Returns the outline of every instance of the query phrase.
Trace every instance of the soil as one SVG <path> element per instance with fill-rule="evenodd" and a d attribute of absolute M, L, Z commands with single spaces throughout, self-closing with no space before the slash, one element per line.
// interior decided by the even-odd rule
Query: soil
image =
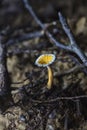
<path fill-rule="evenodd" d="M 63 50 L 52 44 L 46 36 L 37 37 L 29 39 L 25 39 L 25 41 L 23 37 L 33 32 L 43 31 L 36 23 L 32 17 L 26 9 L 24 5 L 23 0 L 4 0 L 0 2 L 0 30 L 10 30 L 10 33 L 6 36 L 5 40 L 7 44 L 7 66 L 11 81 L 11 86 L 12 90 L 11 92 L 14 103 L 4 109 L 0 111 L 0 130 L 87 130 L 87 97 L 81 98 L 72 98 L 74 97 L 83 95 L 87 95 L 87 74 L 85 74 L 84 69 L 79 67 L 79 63 L 82 63 L 79 59 L 75 54 L 65 50 Z M 46 25 L 48 30 L 52 33 L 55 38 L 63 44 L 70 44 L 68 38 L 65 34 L 62 27 L 59 22 L 58 11 L 61 11 L 64 16 L 65 16 L 74 35 L 78 45 L 87 56 L 87 12 L 86 14 L 87 8 L 87 0 L 71 0 L 63 1 L 65 0 L 60 1 L 56 0 L 39 0 L 35 1 L 35 0 L 29 1 L 34 11 L 40 20 Z M 51 53 L 55 55 L 56 58 L 53 64 L 49 65 L 52 69 L 53 75 L 53 82 L 51 90 L 47 89 L 47 79 L 48 81 L 47 68 L 45 67 L 39 67 L 35 65 L 35 60 L 42 54 L 51 54 Z M 22 36 L 23 39 L 19 41 L 16 40 Z M 65 99 L 61 97 L 72 97 L 71 99 L 65 98 Z M 52 23 L 55 21 L 55 25 Z"/>

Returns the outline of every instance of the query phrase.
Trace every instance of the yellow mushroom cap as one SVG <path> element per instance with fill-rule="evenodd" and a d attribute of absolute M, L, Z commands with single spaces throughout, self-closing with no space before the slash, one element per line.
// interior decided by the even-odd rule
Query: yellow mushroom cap
<path fill-rule="evenodd" d="M 43 54 L 39 56 L 35 62 L 36 65 L 42 67 L 46 67 L 54 62 L 55 59 L 55 55 L 53 54 Z"/>

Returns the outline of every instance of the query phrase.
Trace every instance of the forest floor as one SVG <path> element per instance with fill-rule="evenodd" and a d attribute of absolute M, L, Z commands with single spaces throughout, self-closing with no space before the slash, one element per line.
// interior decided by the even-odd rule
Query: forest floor
<path fill-rule="evenodd" d="M 40 27 L 36 23 L 25 7 L 22 0 L 3 0 L 0 4 L 0 30 L 10 29 L 11 33 L 6 37 L 7 47 L 7 65 L 9 74 L 11 79 L 12 95 L 14 103 L 10 106 L 0 113 L 0 130 L 87 130 L 87 98 L 74 98 L 82 95 L 87 95 L 87 76 L 84 72 L 83 68 L 80 68 L 79 65 L 81 62 L 75 54 L 65 50 L 60 49 L 56 45 L 51 43 L 49 39 L 45 36 L 38 36 L 30 39 L 25 37 L 28 36 L 32 33 L 36 33 L 40 32 L 41 35 L 42 31 Z M 38 0 L 37 1 L 31 0 L 30 3 L 34 11 L 40 20 L 46 25 L 48 30 L 52 33 L 55 38 L 63 44 L 69 44 L 68 38 L 65 34 L 59 22 L 58 11 L 62 12 L 68 22 L 71 29 L 74 35 L 78 45 L 83 51 L 87 56 L 87 1 L 77 0 L 68 0 L 65 2 L 64 0 L 60 1 L 56 0 Z M 53 73 L 53 84 L 52 89 L 48 90 L 47 87 L 47 69 L 44 67 L 39 67 L 35 65 L 36 58 L 42 54 L 54 54 L 56 58 L 54 62 L 51 66 Z M 19 41 L 16 39 L 21 39 Z M 52 23 L 55 21 L 55 24 Z M 71 97 L 70 99 L 67 97 Z"/>

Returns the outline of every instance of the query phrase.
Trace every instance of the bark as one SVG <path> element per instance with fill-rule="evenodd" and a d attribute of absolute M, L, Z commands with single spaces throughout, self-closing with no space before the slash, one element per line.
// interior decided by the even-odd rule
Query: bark
<path fill-rule="evenodd" d="M 2 44 L 2 36 L 0 36 L 0 105 L 1 107 L 0 108 L 2 108 L 7 105 L 10 100 L 8 99 L 12 99 L 11 96 L 10 81 L 9 75 L 7 69 L 7 59 L 6 55 L 7 51 L 6 46 L 5 46 L 3 42 Z"/>

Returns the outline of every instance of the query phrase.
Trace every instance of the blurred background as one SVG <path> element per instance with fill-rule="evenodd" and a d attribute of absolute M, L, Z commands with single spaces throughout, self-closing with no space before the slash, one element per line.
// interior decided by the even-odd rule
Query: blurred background
<path fill-rule="evenodd" d="M 57 20 L 57 12 L 60 11 L 66 16 L 68 17 L 66 18 L 73 19 L 74 21 L 81 17 L 83 17 L 87 16 L 87 0 L 56 0 L 30 0 L 30 4 L 31 4 L 34 10 L 39 17 L 43 22 L 47 22 L 55 20 Z M 0 0 L 0 27 L 1 29 L 6 27 L 9 26 L 15 27 L 20 26 L 20 27 L 22 26 L 26 26 L 30 24 L 31 18 L 29 15 L 29 14 L 24 7 L 23 2 L 23 0 Z"/>

